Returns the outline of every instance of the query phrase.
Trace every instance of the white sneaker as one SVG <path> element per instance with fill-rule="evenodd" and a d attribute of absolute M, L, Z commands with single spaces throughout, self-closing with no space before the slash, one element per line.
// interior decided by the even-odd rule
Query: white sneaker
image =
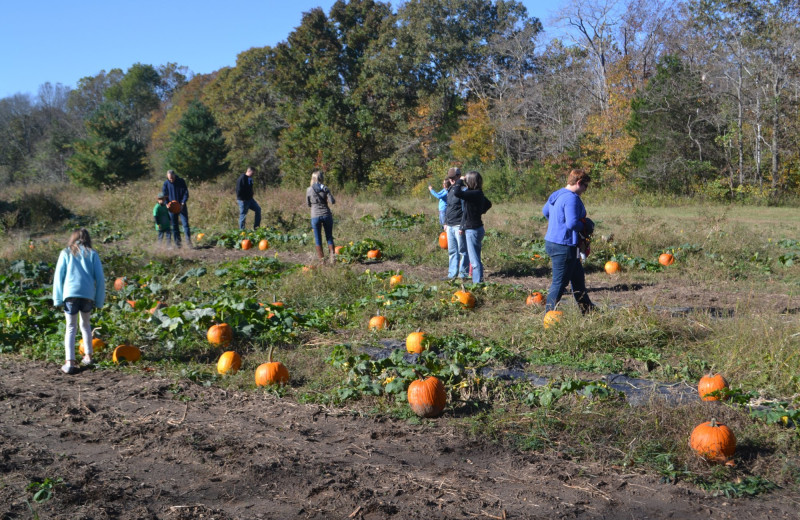
<path fill-rule="evenodd" d="M 83 366 L 88 366 L 93 365 L 93 360 L 90 355 L 85 355 L 82 360 L 81 363 Z"/>
<path fill-rule="evenodd" d="M 78 372 L 78 367 L 69 363 L 67 363 L 61 367 L 61 371 L 65 373 L 65 374 L 72 375 Z"/>

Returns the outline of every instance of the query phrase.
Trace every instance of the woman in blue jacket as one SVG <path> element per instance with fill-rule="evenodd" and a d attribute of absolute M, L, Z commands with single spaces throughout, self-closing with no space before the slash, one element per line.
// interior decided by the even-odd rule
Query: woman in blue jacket
<path fill-rule="evenodd" d="M 584 270 L 578 256 L 578 244 L 581 233 L 590 234 L 590 222 L 586 218 L 586 209 L 580 197 L 586 190 L 591 180 L 588 174 L 580 170 L 572 170 L 568 175 L 567 186 L 552 193 L 542 209 L 543 214 L 548 220 L 548 228 L 545 237 L 545 248 L 552 261 L 553 279 L 546 299 L 546 311 L 554 310 L 562 296 L 568 284 L 572 285 L 573 294 L 583 314 L 594 308 L 586 290 Z"/>
<path fill-rule="evenodd" d="M 92 364 L 92 334 L 90 320 L 90 315 L 93 308 L 103 307 L 105 294 L 103 269 L 97 252 L 92 249 L 91 239 L 86 229 L 81 229 L 72 233 L 65 249 L 61 251 L 55 270 L 53 284 L 53 302 L 56 307 L 63 305 L 66 318 L 65 346 L 66 362 L 61 368 L 64 373 L 73 374 L 78 371 L 75 355 L 76 326 L 79 315 L 85 355 L 82 361 L 84 365 Z"/>

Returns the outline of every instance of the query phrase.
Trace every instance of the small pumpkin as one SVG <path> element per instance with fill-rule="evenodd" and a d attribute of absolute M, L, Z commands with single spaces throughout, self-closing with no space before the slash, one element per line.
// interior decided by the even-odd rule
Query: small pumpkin
<path fill-rule="evenodd" d="M 115 279 L 114 284 L 113 286 L 115 290 L 119 291 L 123 290 L 126 285 L 124 278 L 120 277 L 119 277 Z"/>
<path fill-rule="evenodd" d="M 267 305 L 271 308 L 283 308 L 284 306 L 283 302 L 276 301 Z M 267 319 L 270 319 L 275 316 L 274 312 L 270 311 L 267 316 Z"/>
<path fill-rule="evenodd" d="M 302 266 L 302 272 L 307 273 L 312 272 L 315 268 L 315 266 L 313 265 L 306 265 Z"/>
<path fill-rule="evenodd" d="M 218 373 L 222 375 L 227 374 L 233 374 L 237 373 L 241 366 L 241 358 L 239 354 L 233 351 L 225 351 L 220 357 L 218 361 L 217 368 Z"/>
<path fill-rule="evenodd" d="M 713 417 L 712 420 L 701 424 L 694 428 L 691 434 L 689 442 L 690 447 L 697 455 L 710 462 L 727 462 L 733 457 L 736 447 L 736 439 L 732 430 L 723 424 L 717 422 Z"/>
<path fill-rule="evenodd" d="M 420 331 L 410 333 L 407 337 L 406 342 L 406 348 L 409 353 L 419 354 L 426 350 L 428 342 L 425 336 L 425 333 Z"/>
<path fill-rule="evenodd" d="M 211 326 L 207 332 L 207 340 L 214 345 L 225 346 L 229 345 L 231 343 L 233 336 L 233 330 L 227 323 L 219 323 Z"/>
<path fill-rule="evenodd" d="M 439 235 L 438 239 L 438 243 L 439 247 L 443 249 L 447 249 L 448 248 L 448 244 L 447 233 L 443 231 Z"/>
<path fill-rule="evenodd" d="M 167 305 L 160 301 L 156 301 L 156 305 L 149 309 L 148 311 L 150 314 L 154 314 L 157 310 L 161 309 L 167 306 Z"/>
<path fill-rule="evenodd" d="M 335 246 L 334 250 L 334 254 L 337 255 L 339 255 L 344 246 L 338 245 L 340 246 Z"/>
<path fill-rule="evenodd" d="M 372 317 L 369 322 L 368 328 L 371 330 L 379 330 L 384 329 L 388 327 L 388 321 L 386 317 L 379 314 Z"/>
<path fill-rule="evenodd" d="M 545 301 L 544 297 L 541 292 L 536 291 L 530 294 L 526 299 L 526 305 L 544 305 Z"/>
<path fill-rule="evenodd" d="M 115 348 L 112 355 L 112 359 L 114 363 L 119 363 L 122 361 L 126 361 L 132 363 L 137 361 L 141 358 L 141 353 L 140 349 L 134 346 L 122 344 Z"/>
<path fill-rule="evenodd" d="M 176 214 L 180 213 L 182 209 L 182 205 L 179 201 L 173 200 L 168 203 L 167 206 L 168 209 L 171 213 Z"/>
<path fill-rule="evenodd" d="M 555 310 L 551 310 L 546 313 L 543 320 L 544 328 L 547 329 L 559 323 L 563 315 L 562 311 Z"/>
<path fill-rule="evenodd" d="M 94 337 L 92 340 L 92 348 L 94 354 L 102 350 L 106 347 L 106 343 L 102 339 Z M 81 339 L 79 345 L 79 351 L 82 356 L 86 354 L 84 347 L 84 341 L 85 340 Z"/>
<path fill-rule="evenodd" d="M 619 272 L 621 268 L 619 262 L 615 261 L 609 261 L 604 264 L 604 269 L 607 274 L 615 274 Z"/>
<path fill-rule="evenodd" d="M 258 246 L 259 250 L 264 251 L 268 249 L 269 247 L 269 243 L 267 239 L 263 239 L 259 242 Z"/>
<path fill-rule="evenodd" d="M 476 298 L 471 292 L 467 291 L 462 287 L 462 289 L 454 293 L 451 299 L 451 303 L 459 303 L 465 308 L 474 308 L 476 304 Z"/>
<path fill-rule="evenodd" d="M 669 266 L 673 264 L 675 260 L 673 255 L 670 253 L 664 253 L 660 255 L 658 260 L 661 265 L 665 266 Z"/>
<path fill-rule="evenodd" d="M 715 401 L 720 399 L 715 396 L 707 395 L 716 391 L 728 388 L 728 383 L 722 375 L 718 374 L 707 374 L 700 379 L 698 386 L 698 391 L 699 395 L 703 401 Z"/>
<path fill-rule="evenodd" d="M 135 309 L 136 307 L 136 300 L 126 300 L 126 301 L 130 306 L 131 308 Z"/>
<path fill-rule="evenodd" d="M 205 234 L 203 233 L 198 233 L 195 238 L 197 243 L 203 240 L 205 236 Z"/>
<path fill-rule="evenodd" d="M 241 241 L 241 249 L 244 250 L 248 250 L 252 248 L 253 244 L 251 240 L 249 239 L 245 239 Z"/>
<path fill-rule="evenodd" d="M 412 411 L 419 416 L 429 418 L 440 416 L 446 405 L 446 393 L 444 385 L 438 378 L 432 376 L 425 379 L 417 379 L 410 384 L 407 393 L 407 398 Z"/>
<path fill-rule="evenodd" d="M 373 260 L 379 260 L 382 256 L 382 252 L 378 249 L 372 249 L 367 252 L 367 258 Z"/>
<path fill-rule="evenodd" d="M 289 373 L 287 368 L 280 362 L 272 361 L 272 356 L 274 347 L 270 347 L 268 358 L 268 362 L 262 364 L 256 369 L 255 376 L 255 382 L 257 386 L 266 386 L 276 384 L 287 384 L 289 380 Z"/>
<path fill-rule="evenodd" d="M 394 287 L 397 285 L 402 284 L 403 280 L 403 275 L 398 273 L 398 274 L 391 276 L 389 282 L 390 283 L 390 287 Z"/>

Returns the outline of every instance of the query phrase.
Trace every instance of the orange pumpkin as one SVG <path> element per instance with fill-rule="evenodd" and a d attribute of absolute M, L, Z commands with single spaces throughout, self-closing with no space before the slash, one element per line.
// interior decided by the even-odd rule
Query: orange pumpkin
<path fill-rule="evenodd" d="M 368 327 L 371 330 L 379 330 L 384 329 L 388 327 L 388 321 L 385 316 L 377 315 L 370 319 Z"/>
<path fill-rule="evenodd" d="M 370 259 L 375 260 L 379 260 L 382 256 L 382 252 L 378 249 L 372 249 L 374 250 L 369 250 L 367 253 L 367 258 Z"/>
<path fill-rule="evenodd" d="M 105 348 L 106 344 L 102 339 L 98 338 L 92 338 L 92 349 L 95 354 Z M 81 355 L 85 355 L 84 342 L 81 338 L 79 345 L 79 351 Z"/>
<path fill-rule="evenodd" d="M 447 249 L 448 247 L 447 233 L 443 231 L 439 235 L 438 239 L 438 243 L 439 247 L 443 249 Z"/>
<path fill-rule="evenodd" d="M 731 429 L 712 418 L 711 421 L 700 424 L 692 431 L 689 442 L 690 447 L 697 455 L 710 462 L 727 462 L 733 457 L 736 447 L 736 439 L 734 434 Z"/>
<path fill-rule="evenodd" d="M 199 242 L 203 240 L 205 236 L 205 234 L 203 233 L 198 233 L 195 238 L 196 238 L 196 241 Z"/>
<path fill-rule="evenodd" d="M 446 405 L 446 393 L 443 383 L 437 378 L 432 376 L 426 379 L 419 379 L 412 382 L 409 386 L 407 393 L 408 402 L 413 412 L 419 416 L 427 418 L 436 417 L 441 414 Z"/>
<path fill-rule="evenodd" d="M 728 383 L 722 375 L 718 374 L 713 375 L 709 374 L 701 378 L 698 385 L 698 391 L 699 395 L 703 401 L 715 401 L 720 399 L 715 396 L 707 395 L 716 391 L 728 388 Z"/>
<path fill-rule="evenodd" d="M 476 297 L 470 292 L 463 289 L 455 292 L 451 298 L 451 302 L 455 303 L 459 303 L 465 308 L 474 308 L 476 304 Z"/>
<path fill-rule="evenodd" d="M 541 293 L 537 291 L 530 294 L 526 299 L 526 305 L 544 305 L 545 301 L 544 297 Z"/>
<path fill-rule="evenodd" d="M 272 308 L 280 308 L 284 307 L 284 303 L 280 302 L 277 301 L 267 305 Z M 274 312 L 270 311 L 267 316 L 267 319 L 270 319 L 275 316 Z M 259 304 L 263 306 L 265 304 Z"/>
<path fill-rule="evenodd" d="M 340 246 L 335 246 L 334 250 L 334 254 L 337 255 L 339 255 L 344 246 Z"/>
<path fill-rule="evenodd" d="M 547 329 L 559 323 L 563 315 L 563 311 L 551 310 L 546 313 L 544 317 L 543 324 L 544 322 L 544 328 Z"/>
<path fill-rule="evenodd" d="M 233 374 L 237 373 L 241 366 L 241 358 L 239 354 L 233 351 L 225 351 L 220 357 L 218 361 L 217 368 L 218 373 L 223 375 L 226 374 Z"/>
<path fill-rule="evenodd" d="M 211 326 L 207 332 L 207 340 L 214 345 L 225 346 L 229 345 L 231 343 L 233 336 L 233 330 L 227 323 L 219 323 Z"/>
<path fill-rule="evenodd" d="M 176 214 L 180 213 L 182 209 L 182 204 L 178 201 L 170 201 L 167 205 L 168 209 L 171 213 Z"/>
<path fill-rule="evenodd" d="M 263 239 L 259 242 L 258 249 L 262 251 L 266 250 L 269 248 L 269 244 L 268 240 L 264 239 Z"/>
<path fill-rule="evenodd" d="M 257 386 L 266 386 L 276 384 L 287 384 L 289 380 L 289 373 L 287 368 L 280 362 L 273 362 L 272 359 L 273 347 L 271 347 L 268 356 L 268 362 L 262 364 L 256 369 L 255 376 L 255 382 Z"/>
<path fill-rule="evenodd" d="M 126 283 L 124 279 L 125 278 L 119 277 L 115 279 L 114 284 L 113 286 L 115 290 L 119 291 L 123 290 L 126 284 Z"/>
<path fill-rule="evenodd" d="M 241 249 L 244 250 L 248 250 L 252 248 L 253 244 L 251 240 L 249 239 L 245 239 L 241 241 Z"/>
<path fill-rule="evenodd" d="M 664 253 L 659 256 L 659 263 L 664 266 L 668 266 L 673 264 L 675 259 L 673 255 L 669 253 Z"/>
<path fill-rule="evenodd" d="M 409 353 L 419 354 L 426 350 L 427 346 L 427 340 L 424 332 L 416 331 L 418 332 L 413 332 L 408 335 L 406 341 L 406 348 Z"/>
<path fill-rule="evenodd" d="M 137 361 L 141 358 L 141 353 L 140 349 L 134 346 L 122 344 L 115 348 L 112 355 L 112 359 L 114 363 L 119 363 L 122 361 L 126 361 L 132 363 Z"/>
<path fill-rule="evenodd" d="M 126 301 L 131 307 L 131 308 L 135 309 L 136 304 L 136 300 L 126 300 Z"/>
<path fill-rule="evenodd" d="M 395 286 L 400 284 L 403 282 L 403 278 L 402 274 L 397 274 L 390 277 L 390 287 L 395 287 Z"/>
<path fill-rule="evenodd" d="M 615 261 L 609 261 L 605 263 L 604 268 L 606 273 L 609 274 L 615 274 L 619 272 L 621 268 L 619 262 Z"/>
<path fill-rule="evenodd" d="M 312 272 L 315 268 L 315 266 L 313 265 L 306 265 L 302 266 L 302 272 L 307 273 Z"/>

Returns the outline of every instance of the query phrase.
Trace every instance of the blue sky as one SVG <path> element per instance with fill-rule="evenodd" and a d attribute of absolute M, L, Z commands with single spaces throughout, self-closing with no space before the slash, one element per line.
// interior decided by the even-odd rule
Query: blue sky
<path fill-rule="evenodd" d="M 80 78 L 115 68 L 126 70 L 136 62 L 157 66 L 171 62 L 186 66 L 195 73 L 208 73 L 235 64 L 237 54 L 250 48 L 275 44 L 286 39 L 289 33 L 300 24 L 302 13 L 319 6 L 328 12 L 335 0 L 225 0 L 141 0 L 137 1 L 47 0 L 36 1 L 10 0 L 4 3 L 0 29 L 0 99 L 18 93 L 35 95 L 44 82 L 59 83 L 74 88 Z M 530 15 L 539 17 L 545 24 L 555 3 L 542 0 L 522 0 Z"/>

